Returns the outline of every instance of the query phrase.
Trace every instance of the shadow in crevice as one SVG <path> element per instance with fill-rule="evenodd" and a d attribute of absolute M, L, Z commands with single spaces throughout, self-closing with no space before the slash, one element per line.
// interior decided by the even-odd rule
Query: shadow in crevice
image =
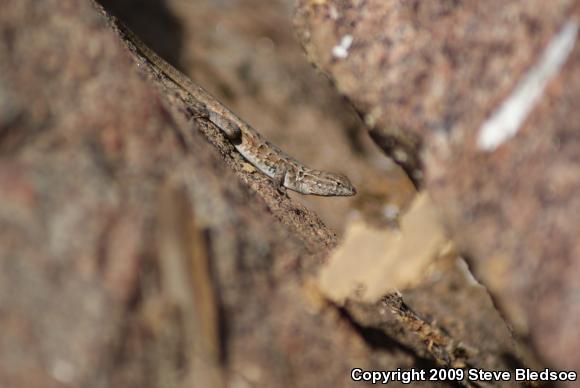
<path fill-rule="evenodd" d="M 183 29 L 179 21 L 168 7 L 165 0 L 95 0 L 99 3 L 111 14 L 119 19 L 125 24 L 149 47 L 177 68 L 181 68 L 180 63 L 183 46 Z"/>
<path fill-rule="evenodd" d="M 399 351 L 413 357 L 415 361 L 413 367 L 415 369 L 428 371 L 434 369 L 438 369 L 442 367 L 433 360 L 420 356 L 410 347 L 398 341 L 390 336 L 384 331 L 379 328 L 364 326 L 358 323 L 351 315 L 346 308 L 338 308 L 341 317 L 352 326 L 355 331 L 358 332 L 367 345 L 376 350 L 381 350 L 389 352 Z M 464 387 L 461 381 L 444 381 L 452 387 Z M 479 385 L 472 385 L 476 387 Z"/>
<path fill-rule="evenodd" d="M 358 323 L 345 308 L 339 308 L 340 316 L 351 325 L 356 332 L 358 332 L 365 342 L 372 348 L 376 350 L 383 350 L 389 352 L 400 351 L 406 354 L 411 355 L 416 359 L 416 367 L 422 369 L 437 368 L 438 366 L 434 361 L 420 356 L 411 348 L 397 341 L 382 330 L 378 328 L 364 326 Z"/>

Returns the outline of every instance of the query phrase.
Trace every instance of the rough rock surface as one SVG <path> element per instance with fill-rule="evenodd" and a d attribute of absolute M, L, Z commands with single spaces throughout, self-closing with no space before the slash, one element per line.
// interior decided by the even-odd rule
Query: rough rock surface
<path fill-rule="evenodd" d="M 413 187 L 404 173 L 378 150 L 362 129 L 360 120 L 350 105 L 336 94 L 329 82 L 318 74 L 307 61 L 292 29 L 291 18 L 293 0 L 275 0 L 266 2 L 259 0 L 210 1 L 206 0 L 192 2 L 177 0 L 158 1 L 126 0 L 102 0 L 103 4 L 117 15 L 152 48 L 227 105 L 237 114 L 289 154 L 312 167 L 345 173 L 350 177 L 360 193 L 370 192 L 381 196 L 387 196 L 391 202 L 403 207 L 412 195 Z M 290 194 L 293 199 L 316 211 L 324 222 L 340 235 L 352 205 L 357 203 L 358 197 L 323 198 Z"/>
<path fill-rule="evenodd" d="M 303 272 L 319 263 L 336 238 L 312 212 L 277 194 L 269 181 L 258 174 L 241 173 L 240 160 L 224 159 L 219 152 L 231 152 L 231 145 L 217 137 L 217 151 L 198 128 L 208 124 L 190 122 L 182 106 L 147 83 L 119 38 L 89 1 L 17 1 L 4 2 L 0 16 L 0 125 L 2 136 L 2 157 L 0 165 L 0 297 L 2 333 L 0 337 L 0 385 L 12 387 L 111 386 L 176 386 L 187 374 L 187 366 L 194 353 L 183 344 L 179 306 L 173 308 L 167 296 L 168 285 L 160 281 L 163 258 L 153 237 L 163 225 L 158 220 L 159 192 L 170 182 L 185 189 L 196 215 L 185 212 L 183 218 L 195 217 L 195 224 L 208 235 L 215 276 L 226 324 L 228 369 L 232 379 L 248 379 L 257 386 L 272 386 L 291 375 L 298 384 L 307 375 L 313 385 L 328 386 L 343 378 L 346 365 L 335 364 L 328 374 L 298 374 L 293 371 L 321 349 L 354 357 L 344 356 L 342 363 L 365 364 L 372 350 L 332 317 L 312 314 L 301 296 L 299 280 Z M 335 331 L 345 331 L 340 349 L 333 349 Z M 293 321 L 310 321 L 298 336 Z M 333 326 L 326 336 L 315 333 L 327 324 Z M 291 300 L 302 300 L 297 307 L 288 308 Z M 237 165 L 237 173 L 226 167 Z"/>
<path fill-rule="evenodd" d="M 336 237 L 311 210 L 278 193 L 268 178 L 245 169 L 243 160 L 213 126 L 196 116 L 184 94 L 130 52 L 98 8 L 89 1 L 55 0 L 7 0 L 0 11 L 0 323 L 0 385 L 10 387 L 171 387 L 195 385 L 200 377 L 195 368 L 199 360 L 213 356 L 224 385 L 240 387 L 300 386 L 305 387 L 359 386 L 350 380 L 350 368 L 387 370 L 436 366 L 428 341 L 407 324 L 375 306 L 355 323 L 356 308 L 342 311 L 324 301 L 307 280 L 336 244 Z M 482 368 L 506 368 L 521 356 L 483 288 L 466 281 L 453 259 L 449 269 L 442 265 L 422 288 L 408 292 L 415 312 L 458 342 L 465 343 L 467 360 Z M 190 346 L 208 332 L 192 332 L 192 326 L 220 333 L 209 349 Z M 204 303 L 215 298 L 219 317 L 212 330 Z M 210 267 L 204 277 L 191 270 L 207 259 Z M 203 300 L 190 290 L 213 289 L 213 296 Z M 450 297 L 454 294 L 467 295 L 467 301 Z M 472 331 L 488 336 L 470 336 Z"/>
<path fill-rule="evenodd" d="M 554 1 L 487 1 L 483 2 L 433 1 L 385 1 L 379 0 L 333 1 L 301 0 L 297 9 L 296 24 L 302 41 L 313 62 L 333 80 L 339 90 L 351 100 L 373 128 L 374 137 L 385 150 L 394 153 L 415 179 L 431 193 L 441 209 L 443 219 L 463 252 L 467 254 L 477 275 L 487 286 L 519 336 L 529 339 L 546 363 L 559 368 L 580 369 L 580 337 L 576 334 L 580 318 L 578 283 L 580 272 L 579 214 L 580 166 L 577 156 L 580 138 L 578 133 L 580 77 L 579 48 L 574 36 L 561 68 L 552 64 L 554 71 L 535 101 L 525 100 L 535 89 L 518 96 L 529 109 L 515 129 L 516 135 L 495 149 L 484 149 L 480 139 L 484 124 L 503 106 L 547 55 L 553 59 L 559 54 L 545 50 L 570 26 L 577 31 L 578 3 L 572 0 Z"/>

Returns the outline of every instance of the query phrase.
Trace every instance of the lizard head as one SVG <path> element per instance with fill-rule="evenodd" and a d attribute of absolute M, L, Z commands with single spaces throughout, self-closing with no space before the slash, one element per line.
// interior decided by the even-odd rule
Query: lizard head
<path fill-rule="evenodd" d="M 335 173 L 331 173 L 318 170 L 311 170 L 307 172 L 298 172 L 297 181 L 300 191 L 304 194 L 309 194 L 323 196 L 352 196 L 356 194 L 356 189 L 345 175 Z"/>

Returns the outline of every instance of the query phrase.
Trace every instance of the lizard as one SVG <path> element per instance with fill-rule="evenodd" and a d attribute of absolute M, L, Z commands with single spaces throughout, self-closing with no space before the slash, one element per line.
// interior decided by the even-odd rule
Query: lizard
<path fill-rule="evenodd" d="M 116 18 L 116 25 L 119 31 L 136 49 L 139 54 L 156 69 L 173 82 L 179 88 L 201 104 L 202 108 L 201 116 L 206 118 L 220 129 L 238 152 L 249 162 L 265 175 L 272 179 L 278 190 L 282 191 L 286 188 L 305 195 L 332 196 L 351 196 L 356 194 L 356 189 L 346 175 L 314 169 L 307 166 L 285 153 L 279 148 L 265 139 L 260 133 L 232 112 L 208 92 L 162 58 L 151 49 L 125 25 Z"/>

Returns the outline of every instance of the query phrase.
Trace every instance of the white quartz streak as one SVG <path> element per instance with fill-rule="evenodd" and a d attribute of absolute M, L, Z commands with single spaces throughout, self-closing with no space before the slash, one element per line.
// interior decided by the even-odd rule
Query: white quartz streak
<path fill-rule="evenodd" d="M 548 83 L 558 74 L 568 58 L 574 46 L 577 36 L 579 25 L 579 21 L 571 18 L 550 41 L 539 60 L 523 77 L 509 96 L 480 128 L 477 140 L 477 145 L 480 150 L 491 152 L 516 134 L 526 119 L 540 100 Z"/>

